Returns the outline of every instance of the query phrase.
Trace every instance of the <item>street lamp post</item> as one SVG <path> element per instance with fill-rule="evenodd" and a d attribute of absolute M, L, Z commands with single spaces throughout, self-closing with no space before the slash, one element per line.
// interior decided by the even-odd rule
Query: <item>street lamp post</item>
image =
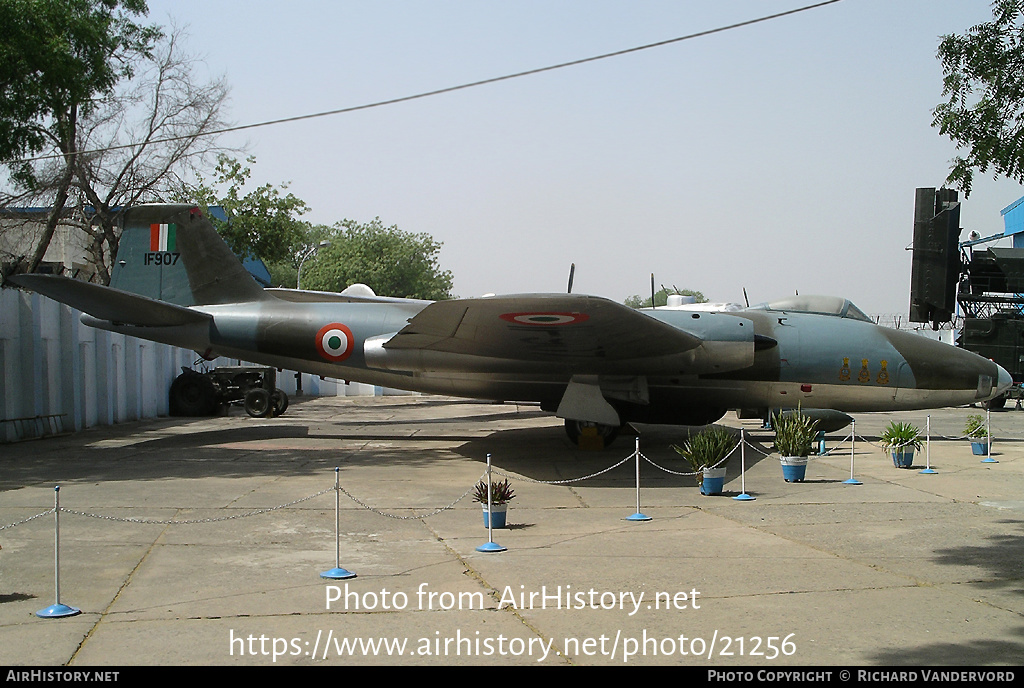
<path fill-rule="evenodd" d="M 296 288 L 301 290 L 301 272 L 304 262 L 311 257 L 320 249 L 330 245 L 329 240 L 323 240 L 318 244 L 310 248 L 306 252 L 301 259 L 298 267 Z M 296 396 L 302 396 L 302 387 L 301 372 L 295 372 L 296 382 Z"/>
<path fill-rule="evenodd" d="M 297 280 L 297 289 L 301 289 L 301 272 L 304 262 L 315 254 L 320 249 L 330 245 L 330 241 L 324 240 L 317 245 L 310 248 L 304 255 L 300 261 L 298 269 Z"/>

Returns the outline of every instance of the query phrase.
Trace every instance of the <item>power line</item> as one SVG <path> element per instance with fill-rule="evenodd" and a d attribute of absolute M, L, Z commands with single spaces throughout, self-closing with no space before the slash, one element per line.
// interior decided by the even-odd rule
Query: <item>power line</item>
<path fill-rule="evenodd" d="M 224 128 L 200 134 L 195 137 L 216 135 L 275 125 L 343 114 L 416 100 L 570 67 L 621 56 L 707 36 L 777 19 L 835 4 L 842 0 L 826 0 L 810 5 L 687 35 L 603 54 L 500 76 L 366 104 Z M 133 143 L 75 152 L 80 155 L 85 155 L 135 147 L 141 144 Z M 171 142 L 193 137 L 188 135 L 151 139 L 146 144 Z M 51 154 L 22 159 L 18 162 L 27 162 L 60 158 L 64 154 Z"/>

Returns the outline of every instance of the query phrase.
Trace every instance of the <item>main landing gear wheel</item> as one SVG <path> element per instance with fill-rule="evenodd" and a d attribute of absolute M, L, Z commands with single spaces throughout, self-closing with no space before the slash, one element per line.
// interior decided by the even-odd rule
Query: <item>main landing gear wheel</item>
<path fill-rule="evenodd" d="M 600 424 L 591 422 L 566 419 L 564 423 L 566 432 L 569 438 L 578 448 L 588 450 L 598 450 L 603 449 L 611 444 L 619 434 L 620 427 Z"/>

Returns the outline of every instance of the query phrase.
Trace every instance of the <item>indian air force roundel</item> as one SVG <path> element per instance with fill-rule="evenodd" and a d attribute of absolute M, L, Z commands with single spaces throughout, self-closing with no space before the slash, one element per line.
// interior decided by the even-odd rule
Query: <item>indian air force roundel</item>
<path fill-rule="evenodd" d="M 324 359 L 333 362 L 339 362 L 345 360 L 351 355 L 354 344 L 354 338 L 350 329 L 342 323 L 332 323 L 325 326 L 318 331 L 315 338 L 315 345 L 318 352 Z"/>
<path fill-rule="evenodd" d="M 584 313 L 552 312 L 525 312 L 523 313 L 506 313 L 499 316 L 500 318 L 509 322 L 522 324 L 543 326 L 562 325 L 580 323 L 585 321 L 590 317 Z"/>

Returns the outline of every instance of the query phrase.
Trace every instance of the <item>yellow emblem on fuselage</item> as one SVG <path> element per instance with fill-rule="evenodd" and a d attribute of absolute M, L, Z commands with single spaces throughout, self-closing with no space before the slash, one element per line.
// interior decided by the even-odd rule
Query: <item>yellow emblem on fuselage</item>
<path fill-rule="evenodd" d="M 889 383 L 889 375 L 887 369 L 887 361 L 885 360 L 880 361 L 881 369 L 876 379 L 877 384 L 886 385 Z"/>
<path fill-rule="evenodd" d="M 868 359 L 862 359 L 862 368 L 858 376 L 858 382 L 862 383 L 866 383 L 870 382 L 870 372 L 868 368 Z"/>

